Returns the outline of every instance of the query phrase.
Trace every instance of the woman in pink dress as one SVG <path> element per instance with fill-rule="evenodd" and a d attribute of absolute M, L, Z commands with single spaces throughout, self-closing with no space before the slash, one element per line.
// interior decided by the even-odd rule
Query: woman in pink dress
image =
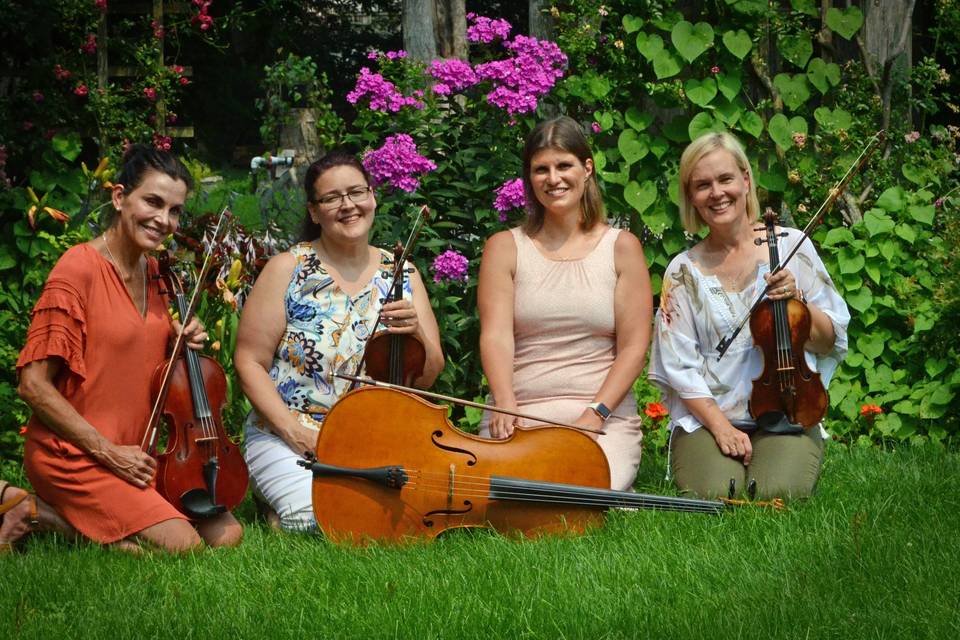
<path fill-rule="evenodd" d="M 20 375 L 19 393 L 34 412 L 27 429 L 24 463 L 36 496 L 2 483 L 0 533 L 0 551 L 32 530 L 46 529 L 132 550 L 142 541 L 168 551 L 185 551 L 202 545 L 232 545 L 241 541 L 242 529 L 229 512 L 192 524 L 153 488 L 157 462 L 139 447 L 151 412 L 150 382 L 155 367 L 166 358 L 171 332 L 179 327 L 171 321 L 166 298 L 157 287 L 158 262 L 146 255 L 176 230 L 192 180 L 184 165 L 172 154 L 137 144 L 125 153 L 123 167 L 112 193 L 113 215 L 102 235 L 68 250 L 53 268 L 36 305 L 26 343 L 16 364 Z M 201 348 L 208 336 L 194 318 L 185 331 L 188 347 Z"/>
<path fill-rule="evenodd" d="M 604 432 L 600 435 L 584 430 L 603 449 L 610 467 L 611 489 L 628 490 L 633 486 L 640 459 L 642 432 L 632 386 L 642 371 L 651 331 L 652 301 L 649 278 L 641 243 L 632 233 L 609 226 L 595 176 L 592 153 L 579 125 L 567 116 L 540 123 L 528 137 L 523 154 L 523 178 L 529 214 L 523 226 L 493 235 L 486 244 L 480 269 L 478 296 L 481 326 L 481 360 L 495 406 Z M 521 422 L 506 414 L 491 412 L 484 419 L 480 435 L 507 439 Z"/>

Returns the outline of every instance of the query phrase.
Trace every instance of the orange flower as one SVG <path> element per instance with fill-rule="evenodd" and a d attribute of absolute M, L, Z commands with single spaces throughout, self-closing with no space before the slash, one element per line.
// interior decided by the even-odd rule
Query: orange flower
<path fill-rule="evenodd" d="M 24 425 L 20 427 L 19 433 L 21 436 L 25 436 L 27 432 L 27 425 Z"/>
<path fill-rule="evenodd" d="M 874 404 L 865 404 L 861 406 L 860 415 L 868 421 L 872 422 L 876 416 L 883 413 L 883 409 L 879 406 Z"/>
<path fill-rule="evenodd" d="M 668 415 L 668 411 L 665 406 L 658 402 L 648 403 L 644 409 L 644 413 L 655 422 L 658 422 Z"/>

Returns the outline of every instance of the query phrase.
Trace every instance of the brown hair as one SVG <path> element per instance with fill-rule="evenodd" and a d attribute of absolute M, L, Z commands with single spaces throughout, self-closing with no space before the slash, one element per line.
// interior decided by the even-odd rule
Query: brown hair
<path fill-rule="evenodd" d="M 307 169 L 304 180 L 304 187 L 308 206 L 316 201 L 316 180 L 327 171 L 338 166 L 347 166 L 357 169 L 362 175 L 369 186 L 370 176 L 361 162 L 352 154 L 343 150 L 332 150 L 311 164 Z M 308 208 L 301 228 L 300 241 L 312 241 L 321 236 L 321 226 L 312 219 Z"/>

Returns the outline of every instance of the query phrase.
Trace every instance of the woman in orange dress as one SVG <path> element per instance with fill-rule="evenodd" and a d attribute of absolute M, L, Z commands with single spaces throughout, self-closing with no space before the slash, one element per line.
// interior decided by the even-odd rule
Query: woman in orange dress
<path fill-rule="evenodd" d="M 45 529 L 131 549 L 145 541 L 170 552 L 198 548 L 204 541 L 212 546 L 237 544 L 243 535 L 240 525 L 229 512 L 193 524 L 154 489 L 156 461 L 139 447 L 151 413 L 150 381 L 155 368 L 165 358 L 172 333 L 180 327 L 171 321 L 166 300 L 157 287 L 158 263 L 147 255 L 176 229 L 192 179 L 182 163 L 172 154 L 137 144 L 125 153 L 123 168 L 111 195 L 115 212 L 103 235 L 67 250 L 51 272 L 34 310 L 27 341 L 18 358 L 19 393 L 34 413 L 27 429 L 24 461 L 27 474 L 37 496 L 3 485 L 0 510 L 6 510 L 0 523 L 0 550 L 32 530 Z M 188 347 L 199 349 L 208 336 L 194 318 L 185 331 Z"/>

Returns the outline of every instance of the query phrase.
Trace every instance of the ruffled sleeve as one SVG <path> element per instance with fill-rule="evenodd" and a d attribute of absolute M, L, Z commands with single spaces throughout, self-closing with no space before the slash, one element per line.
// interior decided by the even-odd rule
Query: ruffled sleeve
<path fill-rule="evenodd" d="M 55 357 L 63 361 L 70 375 L 66 376 L 67 393 L 85 380 L 87 374 L 84 358 L 86 339 L 86 319 L 84 296 L 74 283 L 52 273 L 45 286 L 33 310 L 31 325 L 28 331 L 26 343 L 20 353 L 16 365 L 18 372 L 29 363 Z"/>

